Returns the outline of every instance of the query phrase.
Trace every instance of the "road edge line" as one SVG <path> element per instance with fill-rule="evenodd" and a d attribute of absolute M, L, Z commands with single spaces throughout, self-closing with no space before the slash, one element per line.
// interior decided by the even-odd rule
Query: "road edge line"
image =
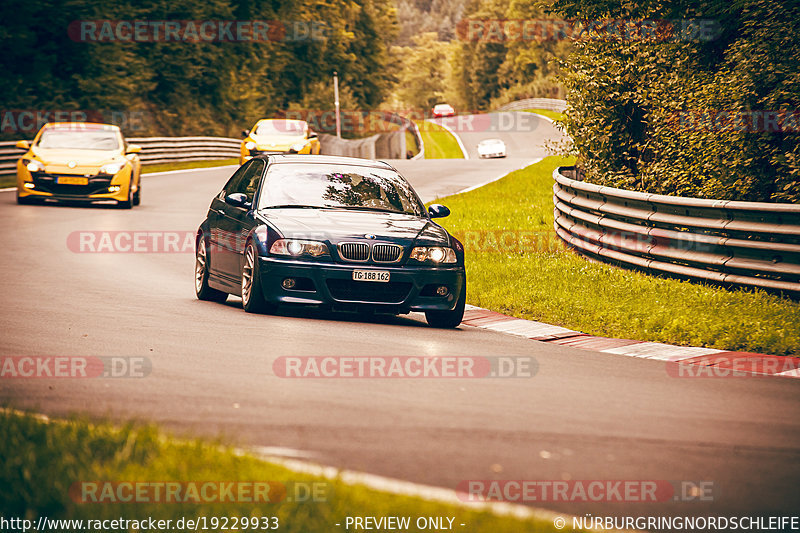
<path fill-rule="evenodd" d="M 430 122 L 437 125 L 442 127 L 444 129 L 454 137 L 464 157 L 463 158 L 465 161 L 470 159 L 466 149 L 459 135 L 453 130 L 442 122 L 436 122 L 430 119 L 426 119 Z"/>

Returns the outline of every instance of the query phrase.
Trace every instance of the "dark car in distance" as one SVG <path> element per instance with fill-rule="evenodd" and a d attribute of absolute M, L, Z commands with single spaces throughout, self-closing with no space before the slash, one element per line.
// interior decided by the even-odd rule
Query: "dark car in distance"
<path fill-rule="evenodd" d="M 463 319 L 466 291 L 463 245 L 431 219 L 450 215 L 446 207 L 436 204 L 426 209 L 412 187 L 391 165 L 380 161 L 326 156 L 274 155 L 255 157 L 240 167 L 213 199 L 207 216 L 197 232 L 195 286 L 198 299 L 224 302 L 229 295 L 241 296 L 244 309 L 249 312 L 273 312 L 279 304 L 310 305 L 345 311 L 403 314 L 413 311 L 424 312 L 429 326 L 447 328 L 457 327 Z"/>

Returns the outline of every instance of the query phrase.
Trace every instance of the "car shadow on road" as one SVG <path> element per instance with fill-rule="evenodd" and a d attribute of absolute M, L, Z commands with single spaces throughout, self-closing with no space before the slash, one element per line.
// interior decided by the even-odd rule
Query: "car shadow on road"
<path fill-rule="evenodd" d="M 333 311 L 329 309 L 310 306 L 287 306 L 278 306 L 277 311 L 263 316 L 275 316 L 345 322 L 392 325 L 411 327 L 428 328 L 427 324 L 404 315 L 397 315 L 378 313 L 361 313 L 355 312 Z M 241 300 L 234 298 L 225 302 L 225 306 L 243 311 Z"/>

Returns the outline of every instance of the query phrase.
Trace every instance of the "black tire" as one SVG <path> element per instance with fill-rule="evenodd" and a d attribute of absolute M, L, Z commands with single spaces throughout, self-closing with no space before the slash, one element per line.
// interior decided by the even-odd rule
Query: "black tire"
<path fill-rule="evenodd" d="M 204 237 L 201 235 L 198 241 L 196 249 L 195 282 L 196 295 L 199 300 L 218 302 L 221 303 L 226 301 L 228 294 L 222 291 L 212 288 L 208 283 L 208 279 L 209 275 L 208 270 L 209 258 L 207 251 Z"/>
<path fill-rule="evenodd" d="M 259 255 L 254 243 L 250 241 L 245 248 L 242 272 L 242 301 L 244 310 L 249 313 L 267 313 L 274 312 L 275 306 L 267 303 L 263 295 L 258 257 Z"/>
<path fill-rule="evenodd" d="M 458 327 L 461 323 L 463 319 L 465 309 L 466 291 L 466 280 L 465 280 L 458 300 L 454 309 L 449 311 L 426 311 L 425 314 L 427 322 L 431 327 L 452 329 Z"/>
<path fill-rule="evenodd" d="M 140 205 L 141 201 L 141 191 L 142 185 L 141 180 L 141 176 L 139 176 L 138 185 L 137 184 L 137 189 L 133 196 L 133 206 L 137 206 Z"/>
<path fill-rule="evenodd" d="M 132 189 L 133 181 L 132 178 L 129 184 L 127 200 L 118 202 L 118 207 L 122 209 L 131 209 L 134 204 L 133 193 Z"/>

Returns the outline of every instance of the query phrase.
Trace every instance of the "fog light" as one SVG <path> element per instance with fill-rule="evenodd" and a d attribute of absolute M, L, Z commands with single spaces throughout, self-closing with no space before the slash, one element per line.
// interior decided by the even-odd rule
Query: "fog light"
<path fill-rule="evenodd" d="M 30 182 L 25 182 L 23 186 L 27 189 L 31 189 L 35 188 L 35 184 Z"/>
<path fill-rule="evenodd" d="M 111 192 L 116 192 L 120 191 L 121 187 L 122 186 L 114 185 L 116 186 L 112 186 L 108 187 L 108 191 Z"/>
<path fill-rule="evenodd" d="M 283 288 L 288 290 L 294 288 L 296 284 L 296 280 L 292 278 L 287 278 L 283 280 L 282 285 Z"/>
<path fill-rule="evenodd" d="M 436 289 L 436 294 L 439 296 L 446 296 L 449 292 L 449 290 L 447 286 L 441 285 L 443 286 L 438 286 Z"/>

